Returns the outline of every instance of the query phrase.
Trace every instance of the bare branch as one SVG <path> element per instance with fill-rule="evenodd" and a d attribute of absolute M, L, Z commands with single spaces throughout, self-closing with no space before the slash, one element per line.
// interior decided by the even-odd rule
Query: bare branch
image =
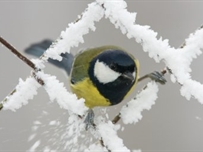
<path fill-rule="evenodd" d="M 0 42 L 5 46 L 14 54 L 29 66 L 33 69 L 36 70 L 37 68 L 36 69 L 35 64 L 26 57 L 23 55 L 18 51 L 10 44 L 4 39 L 0 36 Z"/>

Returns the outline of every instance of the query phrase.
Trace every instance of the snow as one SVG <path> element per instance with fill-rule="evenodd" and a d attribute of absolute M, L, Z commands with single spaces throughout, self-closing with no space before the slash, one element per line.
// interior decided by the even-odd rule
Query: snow
<path fill-rule="evenodd" d="M 138 122 L 142 117 L 141 113 L 144 109 L 149 110 L 150 110 L 152 105 L 155 104 L 155 100 L 157 99 L 158 88 L 157 84 L 153 81 L 147 84 L 146 88 L 141 91 L 135 98 L 130 101 L 123 107 L 122 108 L 120 112 L 121 116 L 121 120 L 122 119 L 124 124 L 130 124 Z"/>
<path fill-rule="evenodd" d="M 65 31 L 62 31 L 60 36 L 58 40 L 45 52 L 44 57 L 45 59 L 50 58 L 58 60 L 60 60 L 62 59 L 60 55 L 62 53 L 69 52 L 71 47 L 77 47 L 79 43 L 84 43 L 83 35 L 84 37 L 84 35 L 89 33 L 89 30 L 95 31 L 96 28 L 94 24 L 102 18 L 103 16 L 104 11 L 100 5 L 99 5 L 95 2 L 89 4 L 87 9 L 86 10 L 78 21 L 74 23 L 70 23 L 68 27 Z"/>
<path fill-rule="evenodd" d="M 191 70 L 190 66 L 193 59 L 197 58 L 202 52 L 203 45 L 202 41 L 203 37 L 203 29 L 201 28 L 191 35 L 186 39 L 184 47 L 176 49 L 172 47 L 168 44 L 168 40 L 162 40 L 162 38 L 157 39 L 157 33 L 151 30 L 149 26 L 136 24 L 135 21 L 136 17 L 136 13 L 131 13 L 127 11 L 127 4 L 124 0 L 112 1 L 102 0 L 98 0 L 88 5 L 88 7 L 81 17 L 77 22 L 69 24 L 69 27 L 65 31 L 61 32 L 60 38 L 48 49 L 40 60 L 32 60 L 38 68 L 44 68 L 43 59 L 51 58 L 59 60 L 61 59 L 60 54 L 65 52 L 69 52 L 70 48 L 78 46 L 79 43 L 83 43 L 83 39 L 82 36 L 88 33 L 90 29 L 94 31 L 96 29 L 94 24 L 98 21 L 105 15 L 105 17 L 110 19 L 110 21 L 114 24 L 116 28 L 120 28 L 121 32 L 129 38 L 135 38 L 135 40 L 143 46 L 143 50 L 149 54 L 149 57 L 153 58 L 157 62 L 164 62 L 166 66 L 172 71 L 171 78 L 172 82 L 178 82 L 181 86 L 180 92 L 182 96 L 189 100 L 192 97 L 196 98 L 200 103 L 203 103 L 203 96 L 201 92 L 203 89 L 203 85 L 196 81 L 191 79 L 191 75 L 190 74 Z M 75 95 L 71 94 L 64 88 L 63 83 L 59 83 L 59 81 L 55 78 L 57 77 L 45 75 L 39 75 L 40 78 L 44 76 L 45 83 L 45 87 L 52 101 L 56 99 L 61 107 L 65 108 L 75 112 L 81 110 L 80 114 L 83 114 L 85 110 L 80 103 L 84 103 L 84 99 L 80 99 L 78 103 L 73 101 L 77 99 Z M 24 83 L 21 79 L 16 89 L 17 91 L 12 96 L 6 97 L 9 101 L 4 104 L 4 109 L 10 109 L 14 111 L 24 105 L 28 103 L 28 100 L 33 98 L 33 96 L 37 94 L 36 90 L 40 85 L 36 83 L 33 78 L 28 78 Z M 67 102 L 67 99 L 74 102 L 74 107 L 72 103 Z M 105 9 L 100 6 L 102 3 Z M 30 90 L 29 93 L 25 90 Z M 60 95 L 56 95 L 59 93 L 60 91 Z M 51 86 L 56 86 L 54 88 Z M 76 110 L 79 106 L 80 108 Z M 197 89 L 190 89 L 195 88 Z"/>
<path fill-rule="evenodd" d="M 50 121 L 49 124 L 50 125 L 60 125 L 60 122 L 58 121 L 52 120 L 54 121 Z"/>
<path fill-rule="evenodd" d="M 110 121 L 107 123 L 102 123 L 98 124 L 97 128 L 99 133 L 100 134 L 104 144 L 110 151 L 114 152 L 118 151 L 129 152 L 131 151 L 126 147 L 124 146 L 123 141 L 122 139 L 118 137 L 117 132 L 117 131 L 120 127 L 117 126 L 119 125 L 115 125 Z"/>
<path fill-rule="evenodd" d="M 188 100 L 190 100 L 192 96 L 196 98 L 202 105 L 203 103 L 203 95 L 202 91 L 203 89 L 203 85 L 200 83 L 194 80 L 188 79 L 188 80 L 184 82 L 183 86 L 182 86 L 180 91 L 182 96 L 186 96 L 184 97 Z"/>
<path fill-rule="evenodd" d="M 34 125 L 40 125 L 41 123 L 41 122 L 36 120 L 36 121 L 33 122 Z"/>
<path fill-rule="evenodd" d="M 164 62 L 165 64 L 173 73 L 171 79 L 173 82 L 177 82 L 182 85 L 181 91 L 181 95 L 188 99 L 193 96 L 201 103 L 203 103 L 202 98 L 201 91 L 195 92 L 191 89 L 188 89 L 193 85 L 198 87 L 199 89 L 203 89 L 203 85 L 196 81 L 191 79 L 191 75 L 190 74 L 191 70 L 190 66 L 193 59 L 197 58 L 202 52 L 203 46 L 202 39 L 203 41 L 203 28 L 198 29 L 194 34 L 190 34 L 189 38 L 185 40 L 185 47 L 176 49 L 170 46 L 167 39 L 162 41 L 162 38 L 157 38 L 157 33 L 150 29 L 150 26 L 136 24 L 135 21 L 136 17 L 136 13 L 131 13 L 126 10 L 127 4 L 122 0 L 115 1 L 103 0 L 97 0 L 97 2 L 104 5 L 105 9 L 105 17 L 110 19 L 110 21 L 114 24 L 116 28 L 120 28 L 121 32 L 129 38 L 135 38 L 136 42 L 142 45 L 144 51 L 148 53 L 150 58 L 152 58 L 157 62 Z"/>
<path fill-rule="evenodd" d="M 36 134 L 33 134 L 29 136 L 28 141 L 29 142 L 35 138 L 36 136 Z"/>
<path fill-rule="evenodd" d="M 39 146 L 41 142 L 39 139 L 38 142 L 37 140 L 29 150 L 31 152 L 36 151 L 36 148 L 39 147 Z"/>
<path fill-rule="evenodd" d="M 88 149 L 84 149 L 86 150 L 83 152 L 108 152 L 108 150 L 100 145 L 101 144 L 94 144 L 90 145 Z"/>
<path fill-rule="evenodd" d="M 39 126 L 32 126 L 32 129 L 30 130 L 34 131 L 38 130 Z"/>
<path fill-rule="evenodd" d="M 84 103 L 85 100 L 81 98 L 82 99 L 78 99 L 76 95 L 69 92 L 67 90 L 64 86 L 64 84 L 60 82 L 56 78 L 56 76 L 52 76 L 48 74 L 46 74 L 41 71 L 40 71 L 36 73 L 37 77 L 38 77 L 45 81 L 43 82 L 45 83 L 44 87 L 47 92 L 49 96 L 51 101 L 52 101 L 56 100 L 58 104 L 59 104 L 61 108 L 66 109 L 68 110 L 70 114 L 75 113 L 73 114 L 81 115 L 82 117 L 87 110 L 87 108 Z"/>
<path fill-rule="evenodd" d="M 43 62 L 43 60 L 37 59 L 31 59 L 31 61 L 36 65 L 34 66 L 38 69 L 42 69 L 46 67 L 45 66 Z"/>
<path fill-rule="evenodd" d="M 136 24 L 136 13 L 131 13 L 127 11 L 127 3 L 122 0 L 112 1 L 114 0 L 96 0 L 96 2 L 91 3 L 78 21 L 70 24 L 66 30 L 61 32 L 60 36 L 45 53 L 40 59 L 32 60 L 38 69 L 44 69 L 44 62 L 49 58 L 60 60 L 62 59 L 60 55 L 62 53 L 69 52 L 72 47 L 77 47 L 79 43 L 84 43 L 83 36 L 89 33 L 90 30 L 95 31 L 95 22 L 99 21 L 104 15 L 115 25 L 115 28 L 119 28 L 123 34 L 127 36 L 129 39 L 134 38 L 136 42 L 141 44 L 146 53 L 157 62 L 164 62 L 166 66 L 172 71 L 171 78 L 172 82 L 181 84 L 180 92 L 182 96 L 189 100 L 193 97 L 203 104 L 203 93 L 202 95 L 203 85 L 199 82 L 191 79 L 191 70 L 190 66 L 193 60 L 202 54 L 203 44 L 202 42 L 203 38 L 203 29 L 201 28 L 192 34 L 185 40 L 185 44 L 183 48 L 175 48 L 170 46 L 167 39 L 157 38 L 158 33 L 150 29 L 150 26 Z M 78 99 L 75 94 L 68 92 L 63 83 L 59 82 L 56 77 L 45 73 L 41 71 L 36 72 L 36 76 L 40 78 L 44 81 L 44 87 L 52 101 L 56 100 L 61 108 L 67 109 L 70 115 L 67 130 L 60 139 L 64 141 L 59 144 L 65 144 L 64 149 L 65 149 L 71 145 L 77 144 L 79 137 L 83 138 L 81 131 L 83 126 L 77 115 L 83 116 L 87 110 L 84 104 L 84 99 Z M 135 123 L 139 121 L 142 117 L 141 112 L 145 109 L 149 110 L 157 98 L 158 88 L 157 84 L 153 81 L 148 83 L 146 88 L 141 91 L 135 98 L 128 102 L 129 103 L 120 110 L 121 118 L 124 124 Z M 37 93 L 37 89 L 41 86 L 33 77 L 29 77 L 24 81 L 20 78 L 19 83 L 16 87 L 16 92 L 12 95 L 7 97 L 8 101 L 4 103 L 4 110 L 9 109 L 14 111 L 27 104 L 28 100 L 32 99 Z M 126 147 L 124 145 L 122 139 L 118 137 L 117 132 L 120 126 L 112 124 L 112 122 L 104 123 L 104 121 L 100 121 L 97 125 L 97 132 L 103 140 L 105 146 L 112 151 L 131 151 Z M 93 151 L 94 149 L 106 151 L 106 149 L 100 145 L 93 143 L 86 150 L 86 152 Z M 40 145 L 41 141 L 38 139 L 30 149 L 30 151 L 36 150 Z M 61 125 L 60 122 L 54 120 L 49 123 L 50 127 L 56 127 Z M 37 131 L 42 122 L 36 122 L 32 130 Z M 29 141 L 34 139 L 36 135 L 34 134 L 29 137 Z M 50 147 L 46 147 L 45 150 L 48 151 Z M 80 147 L 81 148 L 86 147 L 84 145 Z M 133 150 L 138 152 L 141 150 Z M 92 140 L 85 138 L 90 141 Z"/>
<path fill-rule="evenodd" d="M 33 77 L 29 77 L 24 81 L 21 79 L 19 79 L 19 82 L 15 89 L 15 92 L 11 95 L 6 97 L 7 101 L 4 103 L 4 107 L 3 110 L 10 110 L 15 111 L 20 108 L 23 106 L 21 105 L 25 105 L 27 104 L 29 100 L 33 99 L 34 95 L 37 95 L 37 90 L 41 85 L 37 83 L 37 82 Z"/>
<path fill-rule="evenodd" d="M 40 127 L 37 129 L 39 130 L 32 130 L 32 134 L 31 135 L 28 139 L 30 143 L 34 143 L 39 139 L 40 139 L 42 144 L 39 149 L 38 147 L 36 150 L 40 151 L 45 148 L 50 150 L 61 151 L 84 151 L 85 148 L 86 150 L 88 146 L 91 141 L 92 141 L 90 136 L 86 135 L 89 132 L 85 131 L 85 126 L 83 122 L 84 120 L 80 118 L 76 115 L 72 115 L 68 116 L 68 112 L 65 112 L 65 114 L 59 113 L 59 117 L 55 118 L 56 119 L 50 120 L 51 116 L 43 115 L 39 116 L 40 122 L 43 121 L 43 123 L 36 126 Z M 44 122 L 46 121 L 47 123 Z"/>

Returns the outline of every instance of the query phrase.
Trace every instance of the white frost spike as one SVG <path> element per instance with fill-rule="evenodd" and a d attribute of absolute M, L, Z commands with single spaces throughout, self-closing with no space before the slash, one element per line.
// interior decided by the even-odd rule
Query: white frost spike
<path fill-rule="evenodd" d="M 77 97 L 76 95 L 69 92 L 68 92 L 64 86 L 64 84 L 59 82 L 56 78 L 57 77 L 46 74 L 41 71 L 35 74 L 43 80 L 45 84 L 44 87 L 47 92 L 49 96 L 51 101 L 56 100 L 60 106 L 60 107 L 68 110 L 70 114 L 71 113 L 74 113 L 79 115 L 83 115 L 87 109 L 87 108 L 84 104 L 84 99 L 77 99 Z"/>
<path fill-rule="evenodd" d="M 119 128 L 115 125 L 111 123 L 113 122 L 109 121 L 108 123 L 102 123 L 98 124 L 98 131 L 100 134 L 105 146 L 108 147 L 109 150 L 113 152 L 119 151 L 126 152 L 130 152 L 130 150 L 126 147 L 124 146 L 123 141 L 122 139 L 117 136 L 117 132 L 116 132 L 118 129 Z"/>
<path fill-rule="evenodd" d="M 37 93 L 37 89 L 41 86 L 33 77 L 29 77 L 24 81 L 21 79 L 19 79 L 19 83 L 16 87 L 16 91 L 12 95 L 7 97 L 7 102 L 4 103 L 4 107 L 3 110 L 9 110 L 7 109 L 14 111 L 22 107 L 22 105 L 26 105 L 28 102 L 28 100 L 33 99 L 34 95 L 38 94 Z"/>
<path fill-rule="evenodd" d="M 121 117 L 124 123 L 124 124 L 135 123 L 142 118 L 141 112 L 145 109 L 150 110 L 151 106 L 156 103 L 155 102 L 155 101 L 157 98 L 158 88 L 157 84 L 153 81 L 147 84 L 147 87 L 138 94 L 135 99 L 132 99 L 127 105 L 127 106 L 122 107 L 121 112 Z"/>

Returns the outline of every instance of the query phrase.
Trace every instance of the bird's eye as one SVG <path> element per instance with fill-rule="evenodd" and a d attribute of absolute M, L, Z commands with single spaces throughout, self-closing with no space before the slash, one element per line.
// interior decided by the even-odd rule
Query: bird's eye
<path fill-rule="evenodd" d="M 71 82 L 73 84 L 75 84 L 75 81 L 72 77 Z"/>
<path fill-rule="evenodd" d="M 110 68 L 113 70 L 117 69 L 116 68 L 116 66 L 113 62 L 111 65 L 110 63 Z"/>

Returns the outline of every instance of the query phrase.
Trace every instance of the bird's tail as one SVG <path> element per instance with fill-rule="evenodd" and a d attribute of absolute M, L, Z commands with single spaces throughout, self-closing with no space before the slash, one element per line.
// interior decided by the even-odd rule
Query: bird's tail
<path fill-rule="evenodd" d="M 42 41 L 41 42 L 35 43 L 31 45 L 27 48 L 25 50 L 26 53 L 29 54 L 33 55 L 37 57 L 39 57 L 49 48 L 53 41 L 48 39 Z M 66 54 L 61 54 L 62 58 L 62 60 L 61 61 L 50 59 L 48 59 L 49 62 L 56 66 L 65 70 L 68 75 L 69 75 L 72 67 L 72 65 L 74 58 L 72 54 L 70 53 L 64 53 Z"/>

